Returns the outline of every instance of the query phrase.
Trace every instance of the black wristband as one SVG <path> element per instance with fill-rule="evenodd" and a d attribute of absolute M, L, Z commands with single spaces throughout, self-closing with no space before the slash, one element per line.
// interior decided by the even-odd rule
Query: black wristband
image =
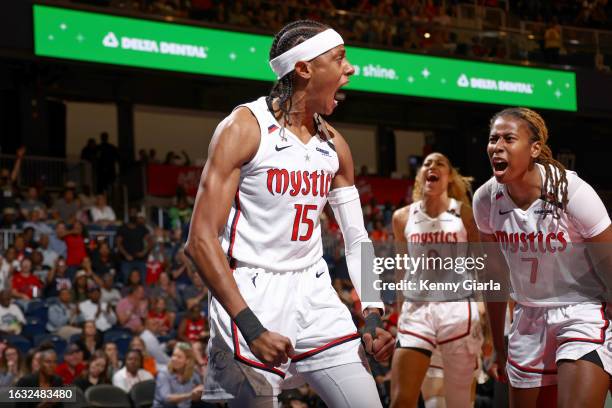
<path fill-rule="evenodd" d="M 247 307 L 237 314 L 234 320 L 239 329 L 246 341 L 249 344 L 258 338 L 262 333 L 266 331 L 265 327 L 261 323 L 251 309 Z"/>
<path fill-rule="evenodd" d="M 382 327 L 382 319 L 379 313 L 374 312 L 370 312 L 365 318 L 364 333 L 371 333 L 372 339 L 376 339 L 376 327 Z"/>

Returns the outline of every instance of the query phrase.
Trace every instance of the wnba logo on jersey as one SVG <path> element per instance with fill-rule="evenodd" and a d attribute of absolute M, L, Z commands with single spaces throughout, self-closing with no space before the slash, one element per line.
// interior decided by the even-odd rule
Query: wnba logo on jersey
<path fill-rule="evenodd" d="M 515 253 L 519 251 L 524 252 L 563 252 L 567 247 L 567 242 L 564 231 L 556 233 L 551 232 L 545 235 L 542 231 L 528 233 L 508 233 L 504 231 L 495 231 L 496 241 L 500 242 L 504 250 L 508 250 Z M 552 243 L 561 245 L 554 245 Z"/>
<path fill-rule="evenodd" d="M 431 232 L 413 233 L 408 236 L 408 242 L 413 243 L 419 244 L 444 243 L 454 243 L 458 242 L 457 232 L 435 231 L 437 232 Z"/>
<path fill-rule="evenodd" d="M 284 195 L 289 189 L 289 195 L 294 197 L 300 194 L 305 196 L 308 195 L 324 197 L 328 195 L 331 185 L 332 179 L 332 175 L 322 170 L 312 172 L 299 170 L 290 172 L 286 169 L 280 169 L 276 168 L 267 170 L 267 189 L 272 195 L 279 194 Z"/>

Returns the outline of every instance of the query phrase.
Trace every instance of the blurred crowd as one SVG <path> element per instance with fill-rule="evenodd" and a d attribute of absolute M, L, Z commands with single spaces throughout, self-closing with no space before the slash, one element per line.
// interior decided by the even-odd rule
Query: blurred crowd
<path fill-rule="evenodd" d="M 182 395 L 183 406 L 198 398 L 208 362 L 206 348 L 209 336 L 208 321 L 208 289 L 182 250 L 191 217 L 192 199 L 180 189 L 171 206 L 164 208 L 162 222 L 156 224 L 141 209 L 130 208 L 126 222 L 121 222 L 103 191 L 95 195 L 68 181 L 63 191 L 55 194 L 35 186 L 19 186 L 20 167 L 26 153 L 22 147 L 17 153 L 13 168 L 0 170 L 1 209 L 0 236 L 0 385 L 31 384 L 75 384 L 85 391 L 96 384 L 114 384 L 128 393 L 138 382 L 156 381 L 156 397 L 162 401 L 166 395 Z M 342 236 L 331 212 L 326 211 L 321 222 L 325 245 L 325 258 L 329 262 L 335 289 L 352 314 L 357 325 L 363 325 L 358 297 L 350 282 L 344 261 Z M 373 240 L 379 242 L 390 240 L 390 221 L 394 207 L 390 204 L 382 206 L 372 200 L 363 207 L 366 224 Z M 316 406 L 322 402 L 307 386 L 283 394 L 282 399 Z M 388 400 L 389 364 L 371 361 L 383 399 Z M 385 321 L 392 332 L 397 322 L 397 309 L 390 298 Z M 151 162 L 156 155 L 150 151 L 141 153 L 141 161 Z"/>
<path fill-rule="evenodd" d="M 273 33 L 290 21 L 306 18 L 324 22 L 338 30 L 348 42 L 359 45 L 400 49 L 442 55 L 453 55 L 478 58 L 525 60 L 548 63 L 604 67 L 607 51 L 591 47 L 598 42 L 594 39 L 568 38 L 577 34 L 571 31 L 565 39 L 561 37 L 562 25 L 602 29 L 612 29 L 608 15 L 612 6 L 605 0 L 538 0 L 532 1 L 474 0 L 326 0 L 322 1 L 234 0 L 230 1 L 210 0 L 74 0 L 96 5 L 105 5 L 122 9 L 191 19 L 226 26 Z M 519 28 L 518 21 L 531 21 L 528 32 L 513 32 L 508 35 L 488 35 L 484 31 L 496 32 L 504 22 L 509 27 Z M 497 16 L 487 22 L 485 8 L 497 11 Z M 463 5 L 476 8 L 462 16 L 459 8 Z M 471 24 L 467 21 L 485 18 L 482 24 Z"/>

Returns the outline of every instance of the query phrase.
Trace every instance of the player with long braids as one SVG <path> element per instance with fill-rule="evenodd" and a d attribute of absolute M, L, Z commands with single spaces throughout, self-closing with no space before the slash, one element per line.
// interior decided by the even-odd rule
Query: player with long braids
<path fill-rule="evenodd" d="M 606 208 L 592 187 L 554 159 L 547 143 L 549 136 L 547 126 L 539 114 L 527 108 L 509 108 L 497 113 L 491 120 L 487 151 L 494 176 L 476 191 L 474 199 L 474 217 L 484 243 L 500 250 L 506 262 L 488 262 L 486 267 L 496 273 L 509 273 L 512 290 L 511 295 L 516 302 L 507 354 L 504 345 L 503 329 L 506 303 L 487 302 L 497 362 L 497 377 L 510 380 L 510 404 L 515 407 L 557 406 L 564 407 L 602 407 L 604 403 L 612 371 L 612 344 L 609 315 L 603 298 L 607 289 L 603 284 L 611 270 L 601 270 L 606 261 L 596 246 L 612 242 L 612 226 Z"/>
<path fill-rule="evenodd" d="M 361 294 L 361 252 L 372 245 L 365 230 L 358 192 L 354 185 L 353 162 L 349 148 L 343 137 L 319 115 L 331 115 L 336 105 L 336 93 L 355 71 L 346 58 L 342 37 L 331 28 L 313 21 L 297 21 L 286 26 L 275 36 L 270 53 L 270 64 L 278 79 L 270 95 L 237 107 L 217 128 L 211 142 L 196 199 L 186 251 L 211 289 L 210 316 L 209 368 L 203 398 L 210 401 L 227 400 L 232 407 L 273 407 L 282 388 L 306 380 L 330 407 L 381 407 L 375 383 L 367 368 L 359 334 L 348 311 L 334 291 L 322 251 L 319 217 L 326 203 L 330 203 L 344 236 L 348 269 L 354 286 Z M 363 337 L 366 350 L 379 360 L 388 359 L 393 351 L 394 343 L 390 334 L 379 327 L 382 303 L 362 301 L 367 330 Z"/>

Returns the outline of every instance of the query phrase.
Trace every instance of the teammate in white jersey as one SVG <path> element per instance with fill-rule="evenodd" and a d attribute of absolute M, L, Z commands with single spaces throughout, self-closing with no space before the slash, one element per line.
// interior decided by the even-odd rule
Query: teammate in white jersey
<path fill-rule="evenodd" d="M 460 408 L 470 406 L 473 380 L 482 341 L 477 304 L 470 297 L 472 291 L 460 290 L 455 293 L 445 293 L 438 297 L 428 292 L 406 293 L 398 323 L 397 348 L 394 354 L 392 365 L 391 393 L 392 407 L 416 407 L 420 390 L 426 375 L 433 378 L 439 376 L 432 371 L 444 368 L 444 394 L 447 406 Z M 451 164 L 447 157 L 439 153 L 432 153 L 426 157 L 416 179 L 412 204 L 397 210 L 393 216 L 394 233 L 399 245 L 407 246 L 409 257 L 419 257 L 423 251 L 429 256 L 447 256 L 462 250 L 455 244 L 478 240 L 478 234 L 467 195 L 470 179 L 461 176 Z M 446 281 L 465 279 L 465 275 L 450 271 L 438 276 Z M 437 280 L 427 271 L 417 271 L 416 278 Z M 429 301 L 430 296 L 434 299 L 447 301 Z M 432 358 L 433 351 L 440 351 L 434 355 L 437 359 Z"/>
<path fill-rule="evenodd" d="M 195 204 L 186 252 L 191 257 L 211 290 L 210 319 L 209 365 L 203 398 L 212 401 L 227 400 L 232 407 L 274 407 L 281 389 L 307 381 L 330 407 L 376 407 L 381 405 L 373 378 L 368 370 L 358 332 L 347 309 L 341 302 L 333 288 L 322 253 L 319 216 L 326 202 L 330 203 L 344 235 L 348 268 L 354 287 L 361 293 L 361 247 L 372 247 L 364 227 L 359 197 L 355 185 L 351 153 L 343 137 L 319 116 L 333 113 L 337 90 L 347 83 L 354 70 L 346 58 L 343 42 L 339 34 L 325 25 L 312 21 L 297 21 L 286 26 L 275 36 L 270 53 L 270 64 L 278 79 L 269 97 L 237 107 L 218 127 L 211 142 Z M 381 360 L 391 357 L 394 345 L 391 335 L 377 326 L 383 303 L 363 301 L 364 313 L 369 332 L 363 335 L 365 350 Z"/>
<path fill-rule="evenodd" d="M 605 303 L 584 294 L 605 292 L 605 288 L 593 272 L 590 252 L 571 250 L 577 245 L 612 242 L 610 219 L 602 202 L 592 187 L 553 159 L 551 151 L 547 145 L 548 131 L 544 121 L 538 113 L 526 108 L 509 108 L 498 113 L 491 120 L 487 151 L 493 170 L 493 177 L 476 191 L 474 199 L 474 215 L 483 242 L 497 243 L 506 262 L 487 262 L 487 268 L 497 269 L 496 273 L 504 273 L 499 267 L 508 264 L 513 298 L 517 302 L 506 355 L 503 332 L 506 303 L 487 303 L 496 354 L 499 378 L 510 380 L 510 405 L 517 407 L 554 406 L 603 407 L 612 367 L 610 322 Z"/>

